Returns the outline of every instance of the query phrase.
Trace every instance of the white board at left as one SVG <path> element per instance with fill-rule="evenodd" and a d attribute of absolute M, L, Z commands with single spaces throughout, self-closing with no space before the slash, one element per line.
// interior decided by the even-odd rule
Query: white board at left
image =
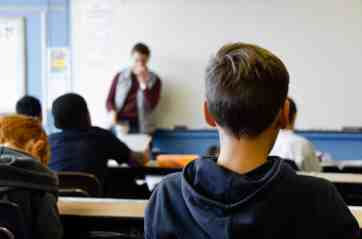
<path fill-rule="evenodd" d="M 26 58 L 25 49 L 26 51 L 25 42 L 25 18 L 0 17 L 0 87 L 1 91 L 0 96 L 0 113 L 9 113 L 14 112 L 16 101 L 26 93 Z"/>

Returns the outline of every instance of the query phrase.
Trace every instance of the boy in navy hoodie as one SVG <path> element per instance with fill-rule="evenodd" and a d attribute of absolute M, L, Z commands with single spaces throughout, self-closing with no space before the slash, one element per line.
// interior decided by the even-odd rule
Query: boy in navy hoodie
<path fill-rule="evenodd" d="M 166 177 L 155 190 L 146 209 L 145 224 L 145 239 L 183 238 L 212 239 L 237 238 L 313 238 L 324 239 L 359 238 L 359 227 L 353 216 L 332 184 L 323 179 L 305 176 L 300 176 L 278 157 L 268 157 L 280 129 L 285 127 L 288 121 L 289 105 L 287 99 L 289 83 L 288 71 L 280 59 L 266 49 L 253 45 L 241 43 L 236 43 L 223 46 L 211 61 L 206 71 L 206 100 L 204 106 L 204 113 L 207 123 L 219 131 L 220 139 L 220 153 L 217 160 L 203 159 L 192 162 L 182 172 Z"/>

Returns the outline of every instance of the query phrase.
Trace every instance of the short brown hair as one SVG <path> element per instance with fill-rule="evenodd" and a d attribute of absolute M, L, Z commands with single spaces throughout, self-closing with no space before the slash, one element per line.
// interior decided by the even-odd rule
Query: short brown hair
<path fill-rule="evenodd" d="M 254 137 L 259 135 L 273 123 L 287 97 L 289 84 L 289 75 L 285 66 L 281 60 L 269 51 L 258 46 L 244 43 L 234 43 L 223 46 L 211 60 L 206 71 L 206 96 L 208 104 L 208 109 L 215 119 L 218 124 L 232 133 L 236 138 L 245 137 Z"/>
<path fill-rule="evenodd" d="M 142 43 L 137 43 L 137 45 L 136 43 L 132 49 L 131 53 L 134 54 L 136 52 L 141 53 L 139 54 L 146 55 L 148 57 L 150 56 L 151 52 L 149 48 L 146 44 Z"/>
<path fill-rule="evenodd" d="M 50 155 L 50 149 L 48 142 L 48 138 L 46 134 L 41 125 L 41 122 L 37 118 L 20 115 L 9 115 L 5 116 L 0 116 L 0 144 L 9 143 L 26 152 L 30 153 L 28 150 L 28 143 L 32 140 L 44 140 L 44 146 L 37 152 L 32 153 L 36 153 L 31 156 L 36 156 L 40 160 L 43 165 L 47 165 Z"/>

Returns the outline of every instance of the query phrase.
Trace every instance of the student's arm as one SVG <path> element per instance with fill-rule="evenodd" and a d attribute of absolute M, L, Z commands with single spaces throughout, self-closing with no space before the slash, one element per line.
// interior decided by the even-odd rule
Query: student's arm
<path fill-rule="evenodd" d="M 110 155 L 108 157 L 109 159 L 113 159 L 117 161 L 119 164 L 126 163 L 137 166 L 143 166 L 146 162 L 145 155 L 142 153 L 134 152 L 128 148 L 128 146 L 121 141 L 115 136 L 113 134 L 109 133 L 109 145 L 108 143 L 109 151 Z"/>
<path fill-rule="evenodd" d="M 161 89 L 162 84 L 160 79 L 158 77 L 155 83 L 152 87 L 145 87 L 143 90 L 145 102 L 147 105 L 149 109 L 153 110 L 157 105 L 160 99 Z"/>
<path fill-rule="evenodd" d="M 327 198 L 324 198 L 325 202 L 320 203 L 328 205 L 325 209 L 325 215 L 321 215 L 321 222 L 320 222 L 323 226 L 322 228 L 328 232 L 328 239 L 358 239 L 360 234 L 359 225 L 333 184 L 329 183 Z"/>
<path fill-rule="evenodd" d="M 322 170 L 322 168 L 318 159 L 317 155 L 313 146 L 310 142 L 305 142 L 302 146 L 302 155 L 303 159 L 301 160 L 302 164 L 301 165 L 301 169 L 305 171 L 317 172 L 321 172 Z"/>
<path fill-rule="evenodd" d="M 35 198 L 34 212 L 33 212 L 35 216 L 34 221 L 35 226 L 34 231 L 35 236 L 32 238 L 43 239 L 61 239 L 63 236 L 63 229 L 62 224 L 60 220 L 57 205 L 57 200 L 55 196 L 49 193 L 45 193 Z"/>
<path fill-rule="evenodd" d="M 111 85 L 107 99 L 106 103 L 106 107 L 109 112 L 112 111 L 116 110 L 115 101 L 116 90 L 117 86 L 118 80 L 120 73 L 118 73 L 114 78 Z"/>

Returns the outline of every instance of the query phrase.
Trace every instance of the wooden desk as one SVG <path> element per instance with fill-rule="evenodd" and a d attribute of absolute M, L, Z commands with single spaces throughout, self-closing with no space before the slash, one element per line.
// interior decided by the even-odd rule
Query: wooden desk
<path fill-rule="evenodd" d="M 93 217 L 96 218 L 115 218 L 128 220 L 136 219 L 143 220 L 144 216 L 144 212 L 148 202 L 147 200 L 133 200 L 111 199 L 104 199 L 82 198 L 65 198 L 61 197 L 58 202 L 58 206 L 61 216 L 75 216 L 85 218 Z M 362 228 L 362 207 L 349 207 L 352 213 L 355 217 L 359 224 L 360 228 Z"/>
<path fill-rule="evenodd" d="M 358 174 L 338 173 L 318 173 L 302 172 L 298 172 L 299 175 L 304 175 L 318 177 L 328 180 L 333 183 L 346 184 L 362 184 L 362 175 Z"/>
<path fill-rule="evenodd" d="M 321 165 L 323 167 L 330 167 L 334 166 L 339 168 L 339 169 L 343 170 L 343 168 L 348 167 L 355 167 L 359 168 L 362 167 L 362 160 L 330 160 L 332 161 L 322 162 Z"/>
<path fill-rule="evenodd" d="M 163 177 L 169 174 L 182 171 L 179 169 L 170 169 L 164 168 L 144 167 L 136 168 L 122 167 L 113 167 L 109 169 L 109 176 L 106 185 L 108 187 L 105 191 L 107 192 L 106 197 L 113 198 L 144 199 L 148 199 L 151 194 L 148 186 L 147 188 L 146 182 L 148 179 L 152 179 L 152 185 L 158 181 L 161 181 Z M 336 185 L 338 184 L 343 186 L 343 189 L 347 188 L 348 193 L 350 190 L 358 192 L 351 188 L 362 187 L 362 174 L 332 173 L 318 173 L 298 172 L 298 174 L 324 178 L 325 179 L 330 181 Z M 340 191 L 343 197 L 345 192 Z M 351 203 L 351 205 L 361 205 L 359 204 Z M 348 203 L 351 202 L 345 198 Z M 113 183 L 115 182 L 121 182 L 119 183 Z"/>
<path fill-rule="evenodd" d="M 362 160 L 329 160 L 331 161 L 326 161 L 321 163 L 321 165 L 323 169 L 324 172 L 343 173 L 356 173 L 361 174 L 362 172 Z"/>
<path fill-rule="evenodd" d="M 141 238 L 143 237 L 144 223 L 144 212 L 147 201 L 137 200 L 98 199 L 90 198 L 64 198 L 60 197 L 58 203 L 58 205 L 64 230 L 64 238 L 89 238 L 88 232 L 93 231 L 97 231 L 112 232 L 135 236 Z"/>
<path fill-rule="evenodd" d="M 111 199 L 80 198 L 70 198 L 60 197 L 58 203 L 59 212 L 63 216 L 70 216 L 93 217 L 105 217 L 109 218 L 116 217 L 116 218 L 143 219 L 144 215 L 144 212 L 147 202 L 146 200 L 133 200 Z"/>

